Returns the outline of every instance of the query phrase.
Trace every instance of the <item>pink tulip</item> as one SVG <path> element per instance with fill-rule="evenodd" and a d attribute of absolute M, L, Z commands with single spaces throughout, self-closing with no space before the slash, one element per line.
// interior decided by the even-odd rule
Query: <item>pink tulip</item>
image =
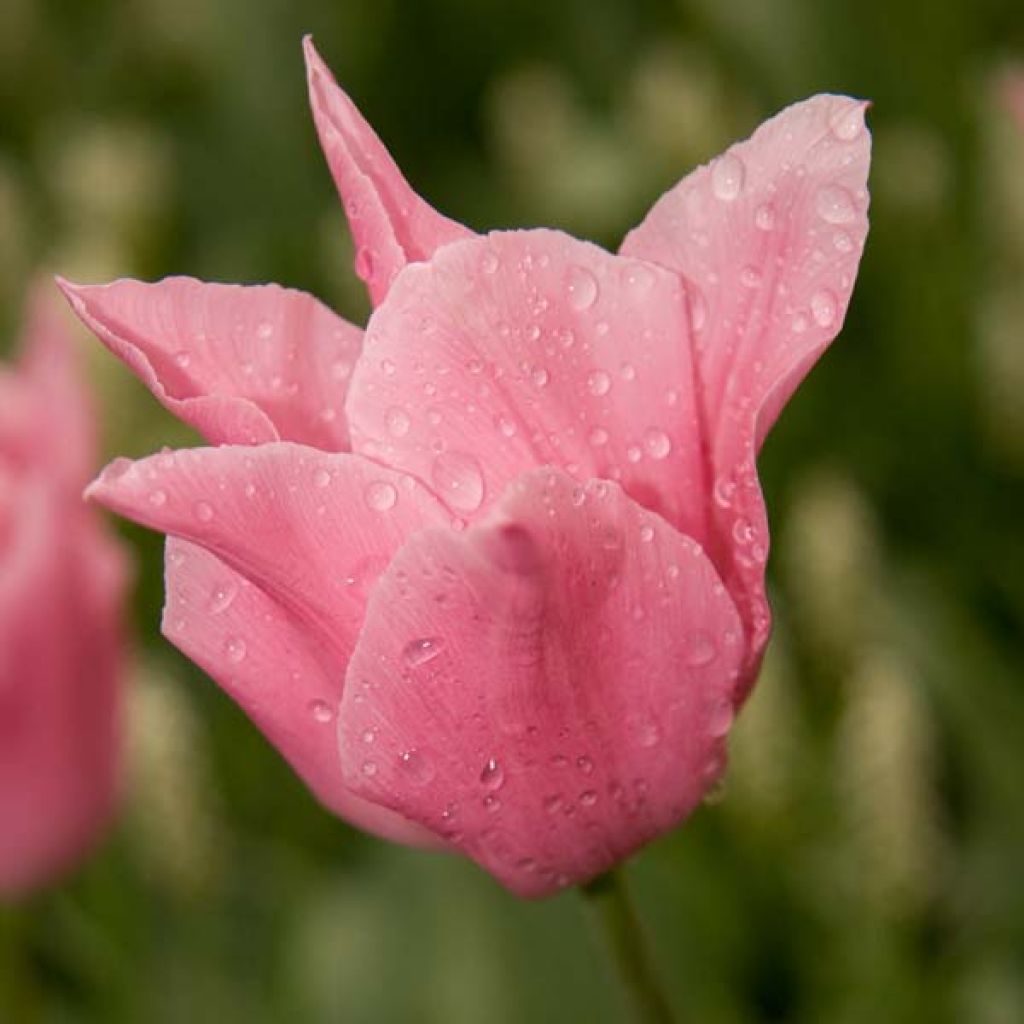
<path fill-rule="evenodd" d="M 758 671 L 770 626 L 764 579 L 769 537 L 754 457 L 781 408 L 842 324 L 865 238 L 869 146 L 862 101 L 822 95 L 789 108 L 665 195 L 615 254 L 549 229 L 478 235 L 438 214 L 411 190 L 383 146 L 307 42 L 309 87 L 316 126 L 356 238 L 356 266 L 376 306 L 365 334 L 296 290 L 206 284 L 185 278 L 65 288 L 78 315 L 147 383 L 162 402 L 217 446 L 113 463 L 91 487 L 92 498 L 169 536 L 164 633 L 239 701 L 325 804 L 351 822 L 399 842 L 455 847 L 520 895 L 535 896 L 593 877 L 685 818 L 724 770 L 726 734 Z"/>
<path fill-rule="evenodd" d="M 30 304 L 23 354 L 17 367 L 0 368 L 0 899 L 13 898 L 47 882 L 82 856 L 108 819 L 116 789 L 118 687 L 121 649 L 120 612 L 125 573 L 121 555 L 80 495 L 93 469 L 92 421 L 73 360 L 68 325 L 48 288 L 39 288 Z"/>

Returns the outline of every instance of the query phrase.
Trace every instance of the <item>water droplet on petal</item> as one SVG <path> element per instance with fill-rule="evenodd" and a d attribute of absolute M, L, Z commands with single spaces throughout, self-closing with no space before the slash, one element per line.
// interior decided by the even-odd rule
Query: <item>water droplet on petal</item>
<path fill-rule="evenodd" d="M 501 806 L 500 798 L 490 793 L 489 795 L 485 796 L 482 802 L 486 810 L 490 813 L 496 813 L 500 810 Z"/>
<path fill-rule="evenodd" d="M 832 115 L 830 119 L 830 127 L 834 135 L 840 140 L 846 142 L 854 141 L 861 133 L 864 127 L 864 108 L 862 103 L 841 101 L 841 106 Z"/>
<path fill-rule="evenodd" d="M 410 418 L 404 410 L 398 407 L 392 407 L 387 412 L 386 417 L 387 429 L 391 436 L 397 438 L 405 436 L 408 432 L 410 428 Z"/>
<path fill-rule="evenodd" d="M 329 724 L 333 719 L 334 715 L 332 710 L 328 703 L 322 700 L 317 699 L 310 702 L 309 707 L 310 714 L 318 724 Z"/>
<path fill-rule="evenodd" d="M 580 794 L 579 801 L 582 806 L 587 807 L 591 807 L 595 805 L 597 801 L 597 793 L 593 790 L 586 790 Z"/>
<path fill-rule="evenodd" d="M 483 256 L 481 260 L 481 268 L 482 272 L 489 275 L 493 274 L 498 270 L 499 264 L 499 257 L 492 251 L 488 250 Z"/>
<path fill-rule="evenodd" d="M 844 231 L 838 231 L 833 238 L 833 246 L 838 252 L 846 254 L 852 252 L 854 245 L 852 238 Z"/>
<path fill-rule="evenodd" d="M 362 247 L 356 252 L 355 259 L 355 273 L 365 282 L 369 282 L 373 276 L 374 270 L 374 255 L 371 249 L 367 247 Z"/>
<path fill-rule="evenodd" d="M 581 267 L 571 267 L 567 276 L 567 287 L 569 304 L 577 311 L 583 311 L 590 308 L 597 299 L 599 289 L 597 281 L 591 272 Z"/>
<path fill-rule="evenodd" d="M 595 370 L 589 374 L 587 382 L 588 388 L 591 394 L 597 397 L 607 394 L 611 386 L 611 378 L 609 374 L 602 370 Z"/>
<path fill-rule="evenodd" d="M 480 783 L 486 788 L 493 791 L 500 789 L 505 780 L 504 770 L 496 759 L 491 758 L 485 764 L 480 774 Z"/>
<path fill-rule="evenodd" d="M 193 507 L 193 513 L 196 519 L 202 522 L 209 522 L 214 517 L 214 511 L 212 506 L 207 501 L 198 501 Z"/>
<path fill-rule="evenodd" d="M 385 481 L 372 481 L 365 489 L 364 496 L 367 506 L 378 512 L 388 511 L 396 504 L 398 496 L 396 488 L 390 483 Z"/>
<path fill-rule="evenodd" d="M 319 468 L 314 474 L 314 485 L 320 488 L 326 488 L 331 482 L 331 475 L 329 471 L 323 468 Z"/>
<path fill-rule="evenodd" d="M 694 333 L 698 333 L 702 330 L 707 318 L 707 304 L 703 293 L 697 287 L 691 286 L 688 290 L 690 326 Z"/>
<path fill-rule="evenodd" d="M 810 301 L 811 313 L 816 323 L 822 327 L 828 327 L 835 321 L 837 313 L 837 303 L 834 295 L 826 289 L 822 289 L 814 294 Z"/>
<path fill-rule="evenodd" d="M 671 453 L 671 441 L 665 432 L 656 428 L 651 428 L 646 433 L 644 438 L 646 450 L 652 459 L 659 460 L 666 458 Z"/>
<path fill-rule="evenodd" d="M 551 794 L 544 798 L 543 804 L 544 810 L 550 814 L 556 814 L 561 807 L 563 802 L 563 797 L 559 794 Z"/>
<path fill-rule="evenodd" d="M 368 778 L 374 777 L 377 773 L 378 769 L 376 764 L 373 760 L 368 760 L 363 763 L 361 768 L 362 774 Z"/>
<path fill-rule="evenodd" d="M 641 264 L 637 264 L 630 267 L 626 274 L 626 285 L 638 292 L 644 292 L 651 288 L 654 282 L 654 276 L 651 270 Z"/>
<path fill-rule="evenodd" d="M 712 190 L 717 198 L 723 201 L 734 201 L 742 190 L 745 179 L 745 169 L 742 159 L 734 153 L 727 152 L 713 162 L 710 170 Z"/>
<path fill-rule="evenodd" d="M 419 667 L 433 660 L 440 652 L 444 645 L 443 640 L 434 637 L 415 639 L 406 644 L 402 653 L 404 661 L 411 667 Z"/>
<path fill-rule="evenodd" d="M 239 663 L 246 657 L 247 647 L 244 641 L 238 637 L 233 636 L 226 639 L 225 644 L 225 652 L 229 660 L 235 663 Z"/>
<path fill-rule="evenodd" d="M 442 499 L 453 508 L 462 511 L 471 512 L 479 508 L 483 500 L 485 489 L 481 469 L 475 458 L 465 453 L 454 451 L 440 454 L 433 462 L 432 471 L 432 480 Z"/>
<path fill-rule="evenodd" d="M 603 428 L 599 427 L 595 427 L 591 432 L 589 436 L 589 441 L 592 446 L 597 447 L 602 447 L 609 441 L 609 433 Z"/>
<path fill-rule="evenodd" d="M 176 364 L 183 369 L 188 367 L 191 361 L 191 356 L 186 350 L 180 350 L 174 354 L 174 359 Z"/>
<path fill-rule="evenodd" d="M 816 201 L 817 210 L 822 219 L 831 224 L 844 224 L 852 222 L 856 216 L 856 211 L 853 200 L 850 194 L 845 188 L 835 185 L 826 185 L 819 190 Z"/>
<path fill-rule="evenodd" d="M 411 749 L 399 755 L 399 767 L 403 775 L 414 784 L 420 786 L 428 784 L 435 777 L 435 771 L 433 763 L 427 756 L 417 749 Z"/>
<path fill-rule="evenodd" d="M 156 507 L 160 507 L 167 503 L 167 493 L 161 489 L 157 489 L 149 494 L 149 502 Z"/>
<path fill-rule="evenodd" d="M 760 230 L 766 232 L 773 230 L 775 226 L 775 214 L 774 210 L 770 204 L 760 204 L 755 211 L 755 226 Z"/>
<path fill-rule="evenodd" d="M 585 755 L 581 755 L 576 761 L 577 767 L 583 774 L 591 774 L 594 769 L 594 764 L 591 758 Z"/>
<path fill-rule="evenodd" d="M 722 698 L 712 707 L 708 722 L 708 732 L 713 737 L 720 737 L 725 735 L 731 727 L 734 716 L 734 710 L 732 702 L 726 698 Z"/>
<path fill-rule="evenodd" d="M 209 613 L 213 615 L 221 614 L 229 608 L 237 596 L 239 589 L 238 583 L 234 580 L 229 579 L 215 588 L 211 595 L 208 607 Z"/>
<path fill-rule="evenodd" d="M 686 639 L 685 661 L 690 667 L 700 667 L 710 664 L 717 657 L 717 649 L 713 639 L 706 631 L 698 630 L 690 634 Z"/>

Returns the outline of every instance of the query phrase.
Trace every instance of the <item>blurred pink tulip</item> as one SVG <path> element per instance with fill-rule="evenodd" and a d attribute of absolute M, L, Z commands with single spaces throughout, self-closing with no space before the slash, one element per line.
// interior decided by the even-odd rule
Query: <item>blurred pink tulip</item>
<path fill-rule="evenodd" d="M 109 818 L 116 790 L 117 722 L 121 645 L 120 616 L 125 573 L 121 555 L 80 495 L 94 468 L 92 419 L 74 363 L 69 326 L 49 283 L 38 286 L 29 306 L 22 356 L 17 366 L 0 369 L 0 900 L 17 897 L 51 880 L 81 857 Z"/>
<path fill-rule="evenodd" d="M 615 255 L 551 229 L 476 235 L 438 214 L 411 190 L 385 149 L 306 41 L 309 85 L 316 126 L 357 242 L 356 267 L 377 306 L 364 335 L 306 294 L 279 288 L 214 285 L 183 278 L 65 289 L 77 313 L 173 410 L 218 446 L 114 463 L 91 487 L 93 499 L 168 535 L 165 634 L 240 703 L 327 805 L 354 824 L 401 842 L 458 848 L 520 895 L 537 896 L 594 876 L 686 817 L 725 768 L 725 735 L 757 672 L 770 629 L 764 579 L 769 537 L 754 457 L 783 405 L 842 324 L 865 238 L 870 140 L 859 100 L 822 95 L 789 108 L 665 195 Z"/>

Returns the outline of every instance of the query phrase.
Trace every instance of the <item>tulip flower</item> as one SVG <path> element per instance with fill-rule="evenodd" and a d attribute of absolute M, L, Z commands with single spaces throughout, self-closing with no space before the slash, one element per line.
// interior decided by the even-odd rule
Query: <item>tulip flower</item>
<path fill-rule="evenodd" d="M 118 743 L 117 720 L 121 648 L 120 612 L 126 571 L 121 554 L 80 494 L 93 469 L 92 420 L 74 364 L 69 327 L 48 288 L 39 288 L 30 304 L 22 354 L 18 365 L 0 368 L 0 901 L 21 897 L 71 867 L 92 844 L 109 818 L 115 798 Z"/>
<path fill-rule="evenodd" d="M 769 536 L 754 458 L 784 404 L 843 323 L 867 229 L 869 141 L 862 101 L 821 95 L 790 107 L 663 196 L 615 254 L 553 230 L 473 232 L 439 214 L 411 190 L 385 148 L 306 41 L 309 89 L 316 127 L 356 239 L 356 268 L 376 306 L 364 333 L 303 293 L 272 285 L 240 287 L 181 279 L 64 287 L 77 313 L 165 404 L 213 445 L 112 464 L 89 489 L 92 499 L 167 535 L 164 634 L 237 700 L 326 805 L 348 821 L 395 841 L 460 850 L 521 896 L 538 897 L 596 877 L 688 816 L 725 769 L 727 733 L 756 676 L 771 627 L 764 582 Z"/>

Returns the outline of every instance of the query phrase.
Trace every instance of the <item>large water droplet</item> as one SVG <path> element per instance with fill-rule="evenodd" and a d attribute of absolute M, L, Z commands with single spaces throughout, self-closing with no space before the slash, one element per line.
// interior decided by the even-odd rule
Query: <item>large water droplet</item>
<path fill-rule="evenodd" d="M 433 660 L 440 652 L 444 645 L 444 641 L 437 637 L 416 638 L 407 643 L 403 649 L 402 656 L 407 665 L 411 667 L 419 667 Z"/>
<path fill-rule="evenodd" d="M 826 185 L 819 190 L 816 201 L 817 210 L 822 219 L 831 224 L 846 224 L 852 222 L 856 216 L 856 211 L 852 197 L 846 189 L 837 185 Z"/>
<path fill-rule="evenodd" d="M 396 488 L 390 483 L 385 481 L 373 481 L 365 488 L 364 495 L 366 503 L 371 509 L 381 512 L 388 511 L 396 504 L 398 496 Z"/>
<path fill-rule="evenodd" d="M 742 190 L 745 179 L 745 168 L 740 156 L 728 151 L 712 163 L 710 174 L 712 187 L 715 196 L 722 201 L 734 201 Z"/>
<path fill-rule="evenodd" d="M 483 500 L 485 489 L 481 469 L 475 458 L 465 453 L 454 451 L 440 454 L 433 462 L 432 471 L 432 480 L 442 499 L 453 508 L 462 511 L 471 512 L 479 508 Z"/>
<path fill-rule="evenodd" d="M 596 279 L 590 271 L 580 267 L 571 267 L 567 276 L 567 288 L 569 304 L 577 311 L 583 311 L 590 308 L 596 300 L 599 292 L 599 287 Z"/>
<path fill-rule="evenodd" d="M 656 428 L 651 428 L 646 433 L 644 438 L 645 446 L 650 457 L 656 460 L 661 460 L 667 457 L 671 451 L 671 440 L 665 432 Z"/>
<path fill-rule="evenodd" d="M 420 750 L 411 749 L 399 755 L 399 768 L 403 775 L 415 785 L 427 785 L 435 776 L 435 770 L 432 760 Z"/>
<path fill-rule="evenodd" d="M 480 783 L 486 788 L 493 791 L 500 789 L 504 783 L 505 779 L 504 771 L 501 765 L 495 758 L 491 758 L 485 764 L 480 774 Z"/>

